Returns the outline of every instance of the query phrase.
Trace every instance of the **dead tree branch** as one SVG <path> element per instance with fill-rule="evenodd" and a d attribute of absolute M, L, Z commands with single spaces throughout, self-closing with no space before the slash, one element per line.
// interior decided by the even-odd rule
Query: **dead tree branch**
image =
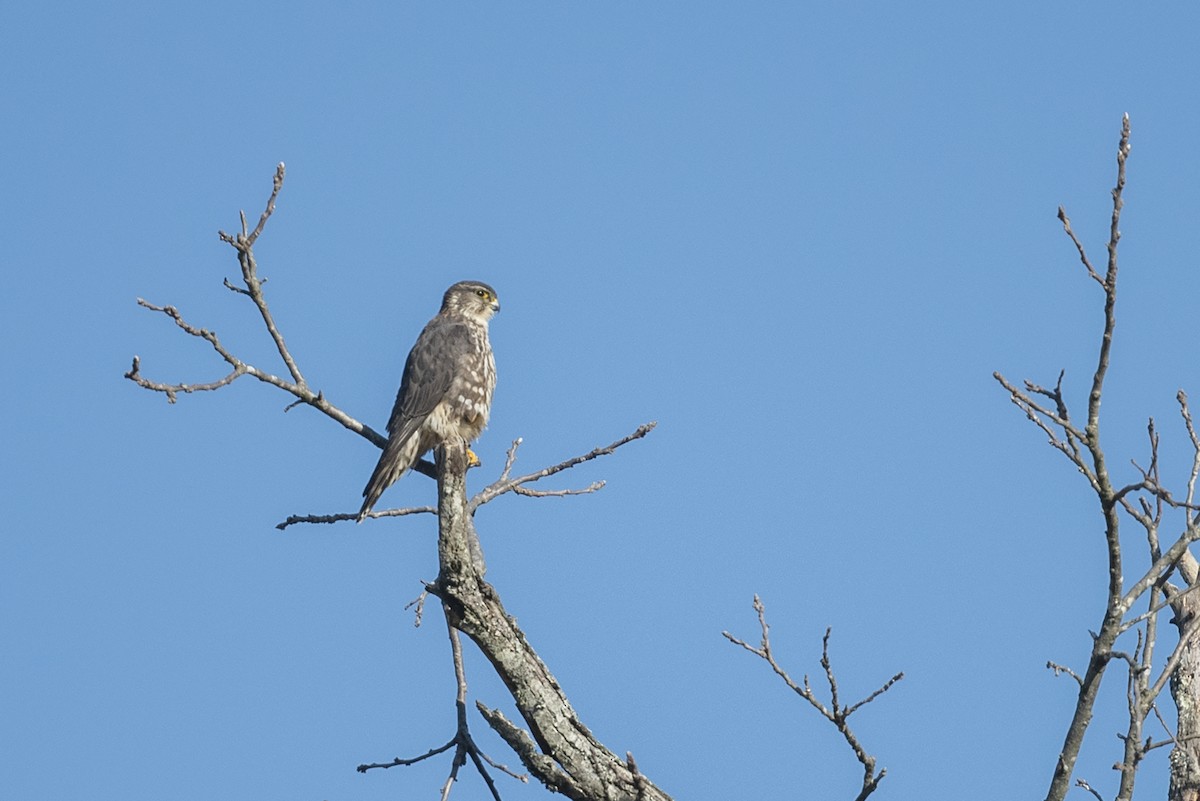
<path fill-rule="evenodd" d="M 1185 662 L 1200 662 L 1194 655 L 1200 638 L 1190 621 L 1198 598 L 1193 593 L 1198 571 L 1188 547 L 1200 537 L 1193 501 L 1196 478 L 1200 471 L 1200 439 L 1193 428 L 1183 392 L 1179 394 L 1182 413 L 1195 454 L 1185 500 L 1179 502 L 1160 481 L 1159 435 L 1152 419 L 1147 426 L 1150 455 L 1148 468 L 1132 463 L 1140 477 L 1119 487 L 1112 479 L 1100 435 L 1100 407 L 1110 364 L 1115 327 L 1121 214 L 1130 146 L 1129 115 L 1124 116 L 1117 152 L 1117 174 L 1108 229 L 1107 260 L 1103 274 L 1095 268 L 1063 207 L 1057 214 L 1087 273 L 1103 290 L 1103 325 L 1087 400 L 1086 422 L 1082 429 L 1072 422 L 1062 390 L 1062 372 L 1052 391 L 1026 381 L 1022 389 L 997 373 L 993 374 L 1010 398 L 1087 480 L 1097 498 L 1103 519 L 1108 578 L 1104 615 L 1094 638 L 1087 668 L 1081 675 L 1050 662 L 1047 667 L 1072 675 L 1079 687 L 1077 702 L 1051 782 L 1046 801 L 1061 801 L 1067 793 L 1104 673 L 1111 660 L 1128 664 L 1127 695 L 1128 727 L 1120 737 L 1125 752 L 1115 767 L 1121 772 L 1116 801 L 1131 800 L 1138 767 L 1148 751 L 1161 745 L 1144 735 L 1144 723 L 1151 713 L 1157 714 L 1156 700 L 1170 682 L 1178 706 L 1177 677 Z M 1125 583 L 1121 527 L 1122 511 L 1143 528 L 1150 566 L 1133 581 Z M 1155 676 L 1158 614 L 1170 606 L 1180 624 L 1180 641 Z M 1161 531 L 1166 510 L 1181 510 L 1185 521 L 1181 531 L 1164 543 Z M 1138 640 L 1132 652 L 1115 648 L 1119 636 L 1134 630 Z M 1169 583 L 1178 570 L 1188 584 L 1182 589 Z M 1146 611 L 1133 615 L 1132 607 L 1145 597 Z M 1100 796 L 1082 779 L 1074 784 Z M 1200 769 L 1190 779 L 1200 788 Z"/>
<path fill-rule="evenodd" d="M 1063 208 L 1059 208 L 1058 217 L 1076 248 L 1088 274 L 1104 290 L 1104 322 L 1097 364 L 1093 374 L 1088 400 L 1086 422 L 1082 431 L 1071 424 L 1061 389 L 1062 373 L 1054 391 L 1048 392 L 1027 381 L 1025 390 L 1018 388 L 997 372 L 993 375 L 1009 394 L 1011 401 L 1050 438 L 1051 445 L 1064 454 L 1086 478 L 1098 498 L 1105 523 L 1105 537 L 1109 579 L 1105 614 L 1093 642 L 1092 654 L 1081 680 L 1076 706 L 1052 779 L 1046 801 L 1062 801 L 1070 787 L 1070 782 L 1104 672 L 1113 654 L 1125 615 L 1119 511 L 1120 506 L 1108 470 L 1105 454 L 1100 442 L 1099 413 L 1104 381 L 1108 373 L 1115 316 L 1116 285 L 1118 272 L 1117 247 L 1120 238 L 1119 223 L 1125 179 L 1125 165 L 1130 149 L 1130 128 L 1127 114 L 1123 121 L 1117 157 L 1118 175 L 1114 191 L 1106 272 L 1102 277 L 1092 265 Z M 1033 395 L 1049 396 L 1056 404 L 1053 412 L 1037 404 Z"/>
<path fill-rule="evenodd" d="M 509 477 L 521 439 L 514 440 L 508 452 L 504 468 L 497 480 L 474 496 L 469 503 L 472 514 L 480 506 L 510 492 L 527 497 L 561 497 L 595 493 L 605 486 L 605 481 L 596 481 L 586 487 L 551 490 L 536 490 L 524 486 L 601 456 L 612 454 L 618 448 L 644 436 L 656 427 L 656 422 L 650 422 L 638 427 L 634 432 L 617 440 L 609 445 L 597 448 L 583 455 L 572 457 L 557 464 L 517 478 Z M 357 512 L 316 515 L 292 515 L 275 527 L 281 530 L 298 523 L 323 524 L 357 520 Z M 424 506 L 372 511 L 367 516 L 373 518 L 395 517 L 415 514 L 436 513 L 435 507 Z"/>
<path fill-rule="evenodd" d="M 464 445 L 437 448 L 438 466 L 422 461 L 414 468 L 438 480 L 438 507 L 417 507 L 379 512 L 372 516 L 397 516 L 436 512 L 439 520 L 439 574 L 425 590 L 440 600 L 447 620 L 458 689 L 456 704 L 458 726 L 453 739 L 419 756 L 358 766 L 359 771 L 409 765 L 454 749 L 449 775 L 441 793 L 447 798 L 461 768 L 469 758 L 496 800 L 500 797 L 486 766 L 524 779 L 486 756 L 475 744 L 466 722 L 466 684 L 459 631 L 466 634 L 485 655 L 509 689 L 528 731 L 507 720 L 502 714 L 476 703 L 485 720 L 515 751 L 532 774 L 547 787 L 577 801 L 670 801 L 669 796 L 653 784 L 628 756 L 622 760 L 596 740 L 572 708 L 564 692 L 501 603 L 496 590 L 483 579 L 483 559 L 472 517 L 480 506 L 510 492 L 539 498 L 596 492 L 604 485 L 599 481 L 580 489 L 534 490 L 527 485 L 604 455 L 647 434 L 656 425 L 649 422 L 618 441 L 524 476 L 510 477 L 520 439 L 513 443 L 499 479 L 469 500 L 466 492 L 467 452 Z M 147 390 L 163 393 L 172 404 L 180 393 L 218 389 L 247 374 L 290 393 L 298 404 L 309 405 L 382 448 L 386 438 L 335 406 L 309 386 L 266 301 L 253 247 L 274 211 L 285 173 L 280 163 L 267 206 L 252 231 L 243 212 L 239 234 L 218 233 L 237 252 L 243 287 L 224 281 L 231 291 L 253 301 L 289 377 L 281 378 L 244 361 L 224 346 L 213 331 L 189 324 L 173 306 L 159 306 L 138 300 L 143 307 L 168 316 L 183 332 L 207 342 L 231 370 L 224 378 L 201 384 L 173 384 L 145 379 L 137 356 L 126 377 Z M 297 523 L 330 523 L 357 518 L 356 514 L 294 515 L 277 526 L 282 529 Z M 418 601 L 418 623 L 425 594 Z"/>
<path fill-rule="evenodd" d="M 275 172 L 272 192 L 255 229 L 249 232 L 244 211 L 240 216 L 243 231 L 235 235 L 219 231 L 218 236 L 236 250 L 245 288 L 237 287 L 225 279 L 224 285 L 253 302 L 290 377 L 282 378 L 242 360 L 224 346 L 214 331 L 188 323 L 174 306 L 159 306 L 139 298 L 138 305 L 167 316 L 186 334 L 207 341 L 230 368 L 230 372 L 218 380 L 201 383 L 168 383 L 147 379 L 142 375 L 140 358 L 134 355 L 131 369 L 124 376 L 144 389 L 165 394 L 169 403 L 176 403 L 178 394 L 220 389 L 246 374 L 289 393 L 300 403 L 310 406 L 382 449 L 386 443 L 385 437 L 328 401 L 322 392 L 312 390 L 305 379 L 296 360 L 291 353 L 268 305 L 263 289 L 266 279 L 259 276 L 253 247 L 274 211 L 277 197 L 283 185 L 285 174 L 284 164 L 280 163 Z M 432 463 L 422 459 L 412 468 L 432 478 L 436 477 Z"/>
<path fill-rule="evenodd" d="M 472 497 L 468 505 L 469 511 L 473 514 L 481 506 L 508 492 L 515 492 L 529 496 L 542 497 L 549 495 L 581 494 L 596 491 L 603 487 L 603 482 L 598 482 L 583 490 L 535 492 L 523 488 L 523 485 L 535 482 L 601 456 L 609 455 L 625 444 L 644 437 L 657 426 L 657 421 L 653 421 L 640 426 L 633 432 L 605 446 L 596 448 L 584 454 L 567 459 L 555 465 L 515 478 L 510 477 L 511 469 L 515 462 L 517 449 L 522 442 L 521 439 L 514 440 L 508 454 L 505 467 L 499 479 Z"/>
<path fill-rule="evenodd" d="M 650 801 L 664 801 L 670 797 L 647 780 L 642 773 L 637 778 L 629 765 L 597 740 L 578 717 L 562 689 L 503 606 L 494 588 L 482 578 L 473 555 L 478 541 L 465 488 L 466 454 L 463 447 L 438 447 L 439 483 L 439 576 L 427 589 L 442 601 L 453 626 L 471 638 L 503 678 L 528 728 L 527 735 L 490 710 L 484 713 L 496 732 L 516 751 L 527 769 L 547 786 L 577 801 L 644 798 Z"/>
<path fill-rule="evenodd" d="M 1073 670 L 1069 667 L 1048 660 L 1045 667 L 1050 670 L 1057 676 L 1064 674 L 1071 677 L 1082 689 L 1083 683 L 1083 679 Z"/>
<path fill-rule="evenodd" d="M 753 606 L 757 614 L 761 635 L 760 644 L 756 647 L 726 632 L 722 633 L 726 639 L 763 659 L 788 687 L 809 703 L 819 714 L 832 723 L 852 750 L 863 769 L 863 777 L 861 789 L 855 801 L 865 801 L 876 789 L 887 773 L 886 767 L 876 771 L 876 759 L 865 750 L 849 726 L 848 719 L 853 713 L 889 690 L 904 677 L 903 672 L 896 674 L 877 689 L 855 704 L 843 705 L 839 699 L 839 688 L 829 655 L 829 641 L 832 629 L 827 628 L 822 641 L 822 656 L 820 661 L 830 693 L 830 702 L 828 706 L 817 698 L 806 674 L 801 683 L 795 682 L 776 660 L 772 651 L 769 635 L 769 627 L 765 618 L 765 608 L 758 595 L 754 595 Z"/>
<path fill-rule="evenodd" d="M 457 688 L 455 705 L 457 725 L 455 735 L 445 744 L 433 749 L 418 757 L 409 759 L 395 758 L 390 762 L 359 765 L 357 769 L 361 774 L 373 769 L 411 765 L 446 751 L 451 747 L 455 748 L 448 777 L 442 788 L 441 801 L 447 801 L 458 776 L 458 771 L 470 759 L 488 788 L 493 800 L 500 801 L 499 792 L 485 764 L 527 784 L 528 776 L 517 773 L 491 759 L 476 744 L 470 732 L 466 708 L 467 686 L 461 643 L 458 632 L 451 624 L 447 615 L 448 636 L 450 641 Z"/>
<path fill-rule="evenodd" d="M 358 516 L 357 512 L 317 515 L 293 515 L 276 525 L 276 529 L 283 530 L 292 525 L 301 523 L 310 524 L 328 524 L 346 521 L 357 521 Z M 373 518 L 396 517 L 418 514 L 436 514 L 436 508 L 429 506 L 381 510 L 372 510 L 367 516 Z"/>

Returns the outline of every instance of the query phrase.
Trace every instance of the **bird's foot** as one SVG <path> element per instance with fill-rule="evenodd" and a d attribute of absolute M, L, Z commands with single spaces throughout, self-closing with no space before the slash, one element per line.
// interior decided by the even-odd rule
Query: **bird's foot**
<path fill-rule="evenodd" d="M 474 452 L 469 447 L 466 449 L 467 465 L 468 469 L 481 466 L 482 462 Z"/>

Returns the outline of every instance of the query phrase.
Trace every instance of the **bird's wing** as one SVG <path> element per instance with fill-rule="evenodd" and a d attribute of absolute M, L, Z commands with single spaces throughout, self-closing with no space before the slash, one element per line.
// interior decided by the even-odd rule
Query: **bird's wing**
<path fill-rule="evenodd" d="M 473 346 L 467 323 L 438 317 L 430 321 L 422 332 L 408 357 L 393 410 L 387 426 L 390 440 L 404 442 L 418 431 L 425 420 L 445 397 L 451 388 L 459 366 Z"/>
<path fill-rule="evenodd" d="M 411 461 L 421 455 L 408 447 L 408 440 L 417 435 L 424 422 L 451 389 L 459 365 L 472 347 L 467 324 L 438 317 L 428 323 L 408 356 L 396 401 L 388 425 L 389 439 L 363 492 L 364 502 L 358 515 L 359 522 L 368 514 L 383 492 L 405 471 L 411 467 Z"/>

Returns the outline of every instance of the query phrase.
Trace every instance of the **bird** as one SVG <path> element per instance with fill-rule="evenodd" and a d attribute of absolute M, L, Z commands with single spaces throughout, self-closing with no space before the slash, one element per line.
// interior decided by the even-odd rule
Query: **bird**
<path fill-rule="evenodd" d="M 377 464 L 363 491 L 364 501 L 356 519 L 360 523 L 371 511 L 383 492 L 415 464 L 420 457 L 440 444 L 459 441 L 468 445 L 479 436 L 488 422 L 496 380 L 495 360 L 488 333 L 489 320 L 501 309 L 495 289 L 480 281 L 459 281 L 445 291 L 439 312 L 426 324 L 407 357 L 399 389 L 387 427 L 388 439 Z"/>

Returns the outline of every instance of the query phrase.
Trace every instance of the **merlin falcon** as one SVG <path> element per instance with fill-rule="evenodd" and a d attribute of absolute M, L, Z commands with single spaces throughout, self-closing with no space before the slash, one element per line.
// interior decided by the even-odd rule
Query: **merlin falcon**
<path fill-rule="evenodd" d="M 410 469 L 423 454 L 443 443 L 462 442 L 468 444 L 480 435 L 488 421 L 496 379 L 495 363 L 488 335 L 488 322 L 500 308 L 496 292 L 487 284 L 475 281 L 460 281 L 446 290 L 439 313 L 427 323 L 408 356 L 396 400 L 387 427 L 389 438 L 377 465 L 363 492 L 364 501 L 356 520 L 360 522 L 368 515 L 384 491 Z"/>

